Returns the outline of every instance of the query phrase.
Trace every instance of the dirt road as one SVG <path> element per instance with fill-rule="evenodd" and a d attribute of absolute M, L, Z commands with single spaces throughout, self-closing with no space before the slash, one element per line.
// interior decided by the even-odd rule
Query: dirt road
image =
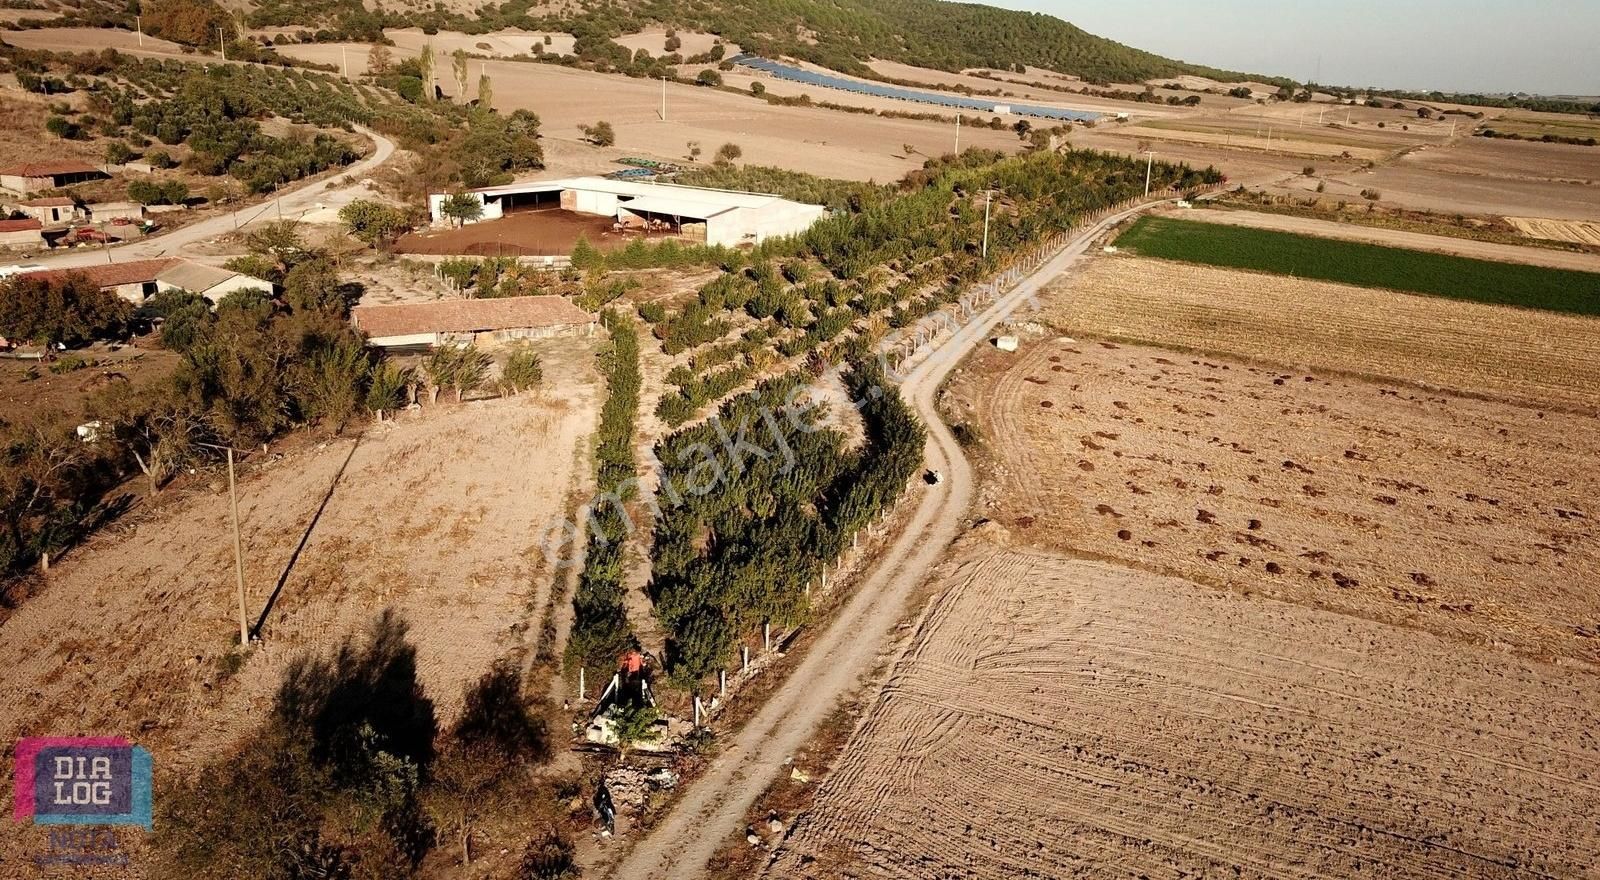
<path fill-rule="evenodd" d="M 1178 212 L 1184 219 L 1278 231 L 1441 253 L 1477 259 L 1600 273 L 1600 255 L 1504 244 L 1307 218 L 1247 211 L 1224 210 Z"/>
<path fill-rule="evenodd" d="M 1080 233 L 1073 242 L 942 344 L 910 373 L 899 389 L 914 405 L 927 427 L 926 465 L 943 472 L 947 479 L 938 487 L 916 489 L 922 495 L 911 521 L 829 627 L 821 633 L 790 679 L 775 691 L 761 711 L 727 743 L 705 774 L 685 790 L 666 817 L 620 862 L 610 876 L 632 880 L 697 877 L 726 836 L 738 827 L 747 809 L 845 695 L 873 670 L 890 630 L 902 619 L 910 596 L 959 533 L 974 492 L 973 472 L 955 439 L 936 413 L 935 399 L 943 379 L 971 347 L 987 337 L 990 330 L 1080 258 L 1104 229 L 1144 209 L 1136 208 L 1108 218 Z"/>
<path fill-rule="evenodd" d="M 336 177 L 317 181 L 285 192 L 271 201 L 253 205 L 180 228 L 171 232 L 105 249 L 78 249 L 59 255 L 43 256 L 31 261 L 55 269 L 180 255 L 185 248 L 232 231 L 249 223 L 264 219 L 291 219 L 320 206 L 341 206 L 355 199 L 366 188 L 358 182 L 369 175 L 389 159 L 396 149 L 393 141 L 365 127 L 355 125 L 354 130 L 374 141 L 375 148 L 369 156 L 348 167 Z M 348 177 L 359 181 L 354 184 L 342 183 Z"/>

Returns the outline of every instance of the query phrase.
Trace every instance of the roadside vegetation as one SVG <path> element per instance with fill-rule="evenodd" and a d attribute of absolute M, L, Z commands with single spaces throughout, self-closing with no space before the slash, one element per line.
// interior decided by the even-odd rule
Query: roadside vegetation
<path fill-rule="evenodd" d="M 559 824 L 565 813 L 556 781 L 529 772 L 549 762 L 553 752 L 546 706 L 524 696 L 522 677 L 511 663 L 499 663 L 465 691 L 461 716 L 443 728 L 417 674 L 417 660 L 405 620 L 387 611 L 373 621 L 361 638 L 348 638 L 330 656 L 304 655 L 288 663 L 266 721 L 248 734 L 238 750 L 157 798 L 157 832 L 152 841 L 157 874 L 193 878 L 406 878 L 419 876 L 428 857 L 468 866 L 477 855 L 475 838 L 480 817 L 515 808 L 535 830 L 527 844 L 531 850 L 546 849 L 553 838 L 568 857 L 553 864 L 570 867 L 570 846 Z"/>
<path fill-rule="evenodd" d="M 1600 315 L 1600 274 L 1490 261 L 1272 231 L 1145 216 L 1117 238 L 1117 246 L 1142 256 L 1265 272 L 1479 302 L 1523 307 L 1580 315 Z"/>

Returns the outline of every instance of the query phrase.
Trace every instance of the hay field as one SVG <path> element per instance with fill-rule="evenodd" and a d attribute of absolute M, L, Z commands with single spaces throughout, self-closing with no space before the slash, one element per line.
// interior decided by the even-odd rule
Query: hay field
<path fill-rule="evenodd" d="M 1256 360 L 1396 379 L 1410 383 L 1591 411 L 1600 410 L 1600 352 L 1593 343 L 1600 323 L 1593 319 L 1402 294 L 1324 282 L 1129 257 L 1096 260 L 1076 276 L 1056 281 L 1045 301 L 1043 319 L 1066 332 L 1208 352 L 1229 352 Z"/>
<path fill-rule="evenodd" d="M 1175 579 L 976 541 L 966 547 L 841 759 L 764 875 L 771 878 L 1338 877 L 1342 878 L 1588 876 L 1600 842 L 1591 807 L 1600 797 L 1594 766 L 1600 759 L 1600 697 L 1591 674 L 1518 660 L 1495 651 L 1307 608 L 1207 590 Z"/>

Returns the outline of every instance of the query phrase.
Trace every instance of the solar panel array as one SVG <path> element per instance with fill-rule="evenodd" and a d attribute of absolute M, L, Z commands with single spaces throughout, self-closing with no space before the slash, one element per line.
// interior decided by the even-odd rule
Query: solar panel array
<path fill-rule="evenodd" d="M 1102 115 L 1097 113 L 950 95 L 906 89 L 889 85 L 850 79 L 811 71 L 752 55 L 742 54 L 731 59 L 734 63 L 765 72 L 779 78 L 801 83 L 880 97 L 990 113 L 1007 112 L 1011 114 L 1063 121 L 1092 121 L 1100 119 Z"/>

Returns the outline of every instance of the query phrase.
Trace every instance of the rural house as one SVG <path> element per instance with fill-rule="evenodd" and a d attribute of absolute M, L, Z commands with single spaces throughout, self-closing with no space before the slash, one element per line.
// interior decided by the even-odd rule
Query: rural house
<path fill-rule="evenodd" d="M 201 295 L 214 305 L 228 294 L 244 290 L 257 289 L 271 293 L 272 285 L 267 281 L 226 269 L 187 261 L 179 261 L 155 275 L 158 290 L 180 289 Z"/>
<path fill-rule="evenodd" d="M 96 223 L 115 223 L 119 221 L 124 221 L 136 223 L 143 221 L 145 216 L 144 206 L 140 203 L 128 201 L 90 203 L 85 206 L 92 221 Z"/>
<path fill-rule="evenodd" d="M 597 319 L 560 296 L 526 296 L 488 299 L 456 299 L 422 303 L 358 306 L 353 310 L 351 319 L 354 326 L 368 335 L 370 345 L 380 348 L 419 348 L 450 344 L 486 343 L 592 332 Z"/>
<path fill-rule="evenodd" d="M 86 181 L 103 179 L 109 176 L 99 169 L 81 161 L 63 160 L 51 162 L 27 163 L 0 169 L 0 187 L 20 195 L 25 196 L 32 192 L 57 188 Z"/>
<path fill-rule="evenodd" d="M 21 201 L 11 206 L 12 210 L 23 214 L 48 226 L 67 224 L 81 217 L 81 210 L 73 199 L 62 196 Z"/>
<path fill-rule="evenodd" d="M 45 243 L 42 232 L 42 225 L 39 220 L 30 218 L 17 220 L 0 220 L 0 247 L 24 249 L 43 247 Z"/>
<path fill-rule="evenodd" d="M 236 272 L 174 258 L 133 261 L 50 271 L 38 274 L 51 281 L 63 280 L 74 275 L 83 275 L 99 288 L 138 305 L 159 291 L 182 289 L 202 295 L 214 304 L 229 293 L 247 289 L 273 290 L 269 282 Z"/>

